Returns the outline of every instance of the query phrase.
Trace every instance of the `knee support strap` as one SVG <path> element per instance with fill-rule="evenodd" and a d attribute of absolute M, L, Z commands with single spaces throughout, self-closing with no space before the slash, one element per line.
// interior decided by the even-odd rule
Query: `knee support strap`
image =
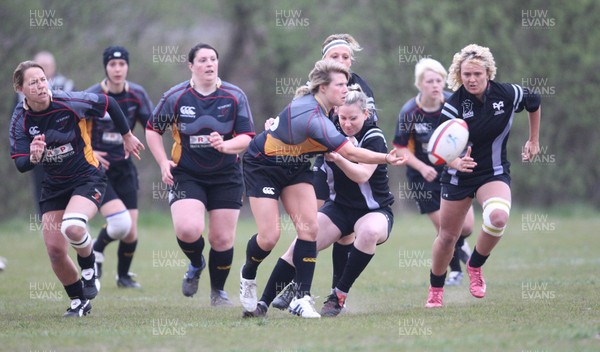
<path fill-rule="evenodd" d="M 113 239 L 118 240 L 122 239 L 128 235 L 131 229 L 132 223 L 131 217 L 128 210 L 123 210 L 123 211 L 110 215 L 106 217 L 107 225 L 106 231 L 108 236 Z"/>
<path fill-rule="evenodd" d="M 87 231 L 87 222 L 88 218 L 85 214 L 77 213 L 64 213 L 61 226 L 61 232 L 67 241 L 75 248 L 84 248 L 89 245 L 92 241 L 91 237 Z M 86 230 L 83 238 L 79 241 L 73 241 L 67 236 L 66 231 L 70 226 L 76 226 L 81 227 Z"/>
<path fill-rule="evenodd" d="M 503 234 L 506 226 L 500 227 L 493 225 L 490 217 L 492 212 L 496 210 L 500 210 L 506 212 L 509 216 L 511 206 L 510 202 L 505 199 L 498 197 L 492 197 L 485 201 L 483 205 L 483 222 L 482 227 L 483 231 L 495 237 L 501 237 Z"/>

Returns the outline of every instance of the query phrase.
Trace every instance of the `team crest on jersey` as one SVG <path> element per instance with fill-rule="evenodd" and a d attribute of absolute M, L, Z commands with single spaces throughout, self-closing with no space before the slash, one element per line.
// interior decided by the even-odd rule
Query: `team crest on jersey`
<path fill-rule="evenodd" d="M 472 117 L 474 116 L 473 107 L 473 102 L 469 99 L 467 99 L 462 102 L 463 115 L 463 119 L 467 119 Z"/>
<path fill-rule="evenodd" d="M 503 106 L 504 108 L 504 102 L 502 101 L 498 101 L 500 102 L 494 102 L 493 101 L 492 106 L 495 111 L 494 116 L 499 115 L 504 113 Z"/>
<path fill-rule="evenodd" d="M 180 116 L 185 117 L 196 117 L 195 108 L 194 106 L 181 106 L 180 109 Z"/>
<path fill-rule="evenodd" d="M 219 113 L 218 117 L 227 116 L 229 115 L 230 107 L 231 109 L 231 104 L 228 104 L 220 106 L 216 107 L 218 108 L 220 113 Z"/>
<path fill-rule="evenodd" d="M 39 127 L 37 126 L 31 126 L 29 129 L 29 133 L 31 136 L 35 136 L 39 134 L 40 134 Z"/>

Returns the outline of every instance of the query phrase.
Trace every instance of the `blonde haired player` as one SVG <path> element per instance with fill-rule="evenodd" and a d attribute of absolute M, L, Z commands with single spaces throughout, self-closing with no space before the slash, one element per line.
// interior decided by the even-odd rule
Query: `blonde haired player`
<path fill-rule="evenodd" d="M 433 244 L 429 292 L 426 304 L 427 308 L 442 307 L 446 269 L 453 255 L 454 247 L 474 198 L 480 203 L 483 209 L 483 225 L 467 267 L 470 280 L 470 293 L 477 298 L 483 298 L 486 293 L 486 285 L 481 268 L 504 233 L 508 221 L 511 204 L 510 174 L 506 148 L 506 143 L 515 113 L 527 109 L 529 117 L 529 136 L 522 153 L 523 160 L 529 160 L 539 152 L 540 96 L 519 85 L 493 82 L 496 72 L 495 61 L 489 49 L 472 43 L 455 54 L 449 71 L 448 84 L 455 92 L 445 103 L 442 111 L 443 119 L 463 118 L 469 126 L 469 146 L 465 155 L 449 163 L 441 175 L 442 191 L 439 232 Z"/>
<path fill-rule="evenodd" d="M 427 214 L 437 232 L 440 222 L 440 210 L 441 191 L 440 178 L 444 165 L 433 165 L 428 157 L 427 150 L 429 140 L 434 130 L 439 126 L 442 119 L 442 108 L 446 99 L 450 97 L 451 93 L 443 90 L 447 75 L 447 71 L 440 62 L 431 58 L 423 58 L 415 66 L 415 80 L 414 84 L 419 93 L 404 104 L 399 113 L 394 140 L 394 146 L 405 150 L 415 156 L 408 161 L 406 174 L 408 182 L 407 189 L 418 190 L 414 194 L 414 199 L 421 214 Z M 464 275 L 462 271 L 460 261 L 466 262 L 470 255 L 470 250 L 465 238 L 471 234 L 474 221 L 473 207 L 468 210 L 450 265 L 451 271 L 445 285 L 459 285 Z"/>

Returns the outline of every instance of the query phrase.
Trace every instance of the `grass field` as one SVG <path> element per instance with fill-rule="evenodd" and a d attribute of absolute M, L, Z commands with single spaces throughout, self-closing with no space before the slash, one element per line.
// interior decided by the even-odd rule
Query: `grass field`
<path fill-rule="evenodd" d="M 62 319 L 61 315 L 69 304 L 66 294 L 51 270 L 41 236 L 34 221 L 15 219 L 0 226 L 0 254 L 8 259 L 8 267 L 0 276 L 0 350 L 5 351 L 422 351 L 600 351 L 600 238 L 596 232 L 600 225 L 600 219 L 591 211 L 570 214 L 513 209 L 509 230 L 484 268 L 489 293 L 483 300 L 474 299 L 468 292 L 468 279 L 459 287 L 446 287 L 445 308 L 428 311 L 423 308 L 427 292 L 433 230 L 427 218 L 415 215 L 398 216 L 390 240 L 379 247 L 376 255 L 350 292 L 347 311 L 338 317 L 307 321 L 272 308 L 266 319 L 242 320 L 237 292 L 239 284 L 238 271 L 244 258 L 245 244 L 255 227 L 251 218 L 240 221 L 233 269 L 226 287 L 237 307 L 216 309 L 210 307 L 207 271 L 201 278 L 199 293 L 192 298 L 184 298 L 179 290 L 187 262 L 176 245 L 169 217 L 164 214 L 143 214 L 141 220 L 141 239 L 132 268 L 143 288 L 139 290 L 118 290 L 113 279 L 116 269 L 116 244 L 107 247 L 102 290 L 94 301 L 92 315 L 81 319 Z M 329 291 L 331 265 L 329 250 L 319 256 L 313 289 L 318 309 Z M 258 271 L 259 296 L 275 261 L 292 239 L 291 225 L 284 221 L 282 240 Z M 94 233 L 100 227 L 100 218 L 96 217 L 92 225 Z"/>

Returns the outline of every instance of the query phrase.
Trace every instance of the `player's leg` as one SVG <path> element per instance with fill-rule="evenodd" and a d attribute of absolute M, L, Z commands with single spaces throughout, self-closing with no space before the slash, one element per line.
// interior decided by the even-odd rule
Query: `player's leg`
<path fill-rule="evenodd" d="M 252 236 L 247 243 L 245 263 L 241 269 L 240 274 L 240 300 L 245 312 L 254 312 L 257 307 L 256 278 L 258 267 L 276 245 L 280 237 L 279 214 L 279 206 L 277 198 L 262 198 L 250 196 L 249 201 L 251 209 L 257 228 L 257 233 Z"/>
<path fill-rule="evenodd" d="M 293 255 L 293 262 L 296 269 L 296 275 L 294 280 L 297 286 L 296 298 L 291 303 L 289 309 L 291 313 L 307 318 L 319 318 L 320 314 L 314 310 L 314 304 L 310 292 L 314 271 L 316 265 L 317 247 L 316 241 L 318 232 L 317 213 L 317 205 L 316 198 L 312 184 L 303 182 L 286 186 L 281 193 L 282 204 L 289 215 L 293 223 L 297 233 L 297 238 Z"/>
<path fill-rule="evenodd" d="M 138 208 L 138 179 L 137 170 L 134 165 L 129 159 L 125 164 L 115 165 L 111 166 L 112 173 L 109 172 L 115 191 L 124 204 L 128 211 L 131 221 L 130 231 L 120 240 L 117 253 L 118 257 L 117 270 L 117 286 L 123 288 L 141 288 L 140 284 L 134 280 L 135 274 L 131 273 L 130 270 L 138 243 L 138 225 L 137 225 L 139 213 Z"/>
<path fill-rule="evenodd" d="M 190 261 L 187 272 L 184 276 L 182 283 L 182 292 L 184 296 L 191 297 L 197 292 L 200 275 L 206 264 L 202 253 L 205 245 L 204 238 L 202 234 L 205 228 L 204 215 L 205 217 L 205 208 L 204 203 L 197 199 L 191 198 L 186 198 L 186 194 L 180 193 L 178 198 L 173 200 L 171 204 L 171 213 L 175 232 L 178 244 L 182 251 Z M 192 188 L 188 187 L 185 189 L 188 191 Z"/>
<path fill-rule="evenodd" d="M 321 311 L 321 315 L 333 317 L 338 315 L 342 310 L 345 305 L 346 298 L 353 284 L 367 266 L 375 254 L 375 250 L 377 245 L 386 241 L 393 225 L 393 215 L 390 209 L 386 208 L 381 211 L 368 213 L 363 216 L 356 221 L 354 229 L 356 237 L 345 268 L 341 277 L 333 292 L 327 299 Z"/>
<path fill-rule="evenodd" d="M 139 213 L 138 209 L 129 209 L 128 211 L 131 221 L 131 226 L 129 232 L 119 243 L 117 254 L 118 258 L 117 275 L 117 286 L 124 288 L 141 288 L 140 284 L 134 280 L 135 274 L 130 272 L 131 265 L 134 257 L 138 242 L 138 227 L 137 225 Z"/>
<path fill-rule="evenodd" d="M 230 271 L 233 260 L 236 229 L 240 211 L 239 209 L 214 209 L 209 211 L 209 222 L 208 239 L 211 247 L 208 262 L 211 286 L 211 305 L 216 306 L 231 306 L 232 302 L 228 298 L 228 296 L 224 289 L 225 283 Z"/>
<path fill-rule="evenodd" d="M 447 269 L 454 252 L 455 243 L 460 235 L 463 223 L 472 201 L 470 197 L 459 200 L 450 200 L 442 199 L 440 207 L 440 225 L 438 234 L 434 240 L 432 252 L 432 266 L 430 274 L 430 291 L 426 307 L 442 307 L 443 289 L 445 282 Z"/>
<path fill-rule="evenodd" d="M 295 285 L 293 281 L 296 272 L 293 263 L 293 253 L 296 241 L 295 239 L 283 255 L 277 261 L 266 284 L 260 299 L 257 303 L 257 308 L 253 311 L 244 311 L 243 318 L 265 317 L 269 306 L 272 302 L 275 308 L 281 309 L 287 309 L 295 294 Z"/>
<path fill-rule="evenodd" d="M 73 277 L 77 272 L 72 261 L 68 257 L 66 251 L 60 251 L 62 258 L 54 267 L 60 267 L 59 271 L 63 277 L 62 281 L 68 295 L 72 299 L 70 308 L 66 311 L 65 316 L 82 316 L 88 314 L 91 310 L 90 300 L 96 297 L 99 289 L 99 283 L 95 274 L 95 258 L 92 248 L 92 239 L 87 228 L 87 222 L 96 214 L 101 198 L 101 193 L 104 189 L 102 184 L 98 185 L 87 184 L 75 190 L 64 211 L 59 228 L 65 242 L 71 245 L 77 253 L 77 261 L 81 269 L 81 279 Z M 58 220 L 51 211 L 46 218 L 52 223 L 48 225 L 51 229 L 47 237 L 56 241 L 56 228 Z M 55 254 L 51 255 L 56 258 Z"/>
<path fill-rule="evenodd" d="M 467 266 L 470 279 L 470 291 L 474 297 L 481 298 L 485 296 L 486 290 L 486 285 L 482 274 L 481 269 L 494 248 L 500 240 L 503 233 L 508 222 L 511 204 L 511 193 L 510 186 L 506 183 L 502 181 L 492 181 L 481 186 L 476 193 L 477 200 L 482 206 L 483 224 L 477 242 Z"/>
<path fill-rule="evenodd" d="M 68 255 L 69 242 L 61 232 L 61 226 L 64 210 L 53 211 L 45 212 L 42 217 L 42 231 L 45 244 L 52 268 L 55 274 L 63 286 L 68 296 L 72 301 L 64 316 L 71 317 L 76 317 L 86 315 L 90 312 L 91 308 L 90 302 L 85 296 L 83 290 L 83 283 L 79 276 L 79 272 L 75 264 Z"/>
<path fill-rule="evenodd" d="M 293 255 L 296 241 L 295 239 L 284 255 L 279 259 L 265 288 L 261 301 L 268 303 L 272 302 L 273 307 L 280 309 L 287 309 L 295 295 L 296 288 L 293 282 L 296 272 L 293 262 Z M 328 215 L 319 211 L 317 215 L 319 230 L 317 237 L 317 251 L 319 252 L 333 244 L 341 238 L 341 231 L 333 222 Z"/>
<path fill-rule="evenodd" d="M 132 222 L 131 217 L 124 204 L 117 196 L 111 186 L 107 186 L 107 191 L 102 205 L 99 211 L 106 220 L 106 224 L 103 226 L 93 244 L 93 248 L 97 264 L 97 275 L 99 279 L 103 275 L 104 251 L 107 245 L 116 240 L 120 240 L 126 237 L 130 231 Z"/>

